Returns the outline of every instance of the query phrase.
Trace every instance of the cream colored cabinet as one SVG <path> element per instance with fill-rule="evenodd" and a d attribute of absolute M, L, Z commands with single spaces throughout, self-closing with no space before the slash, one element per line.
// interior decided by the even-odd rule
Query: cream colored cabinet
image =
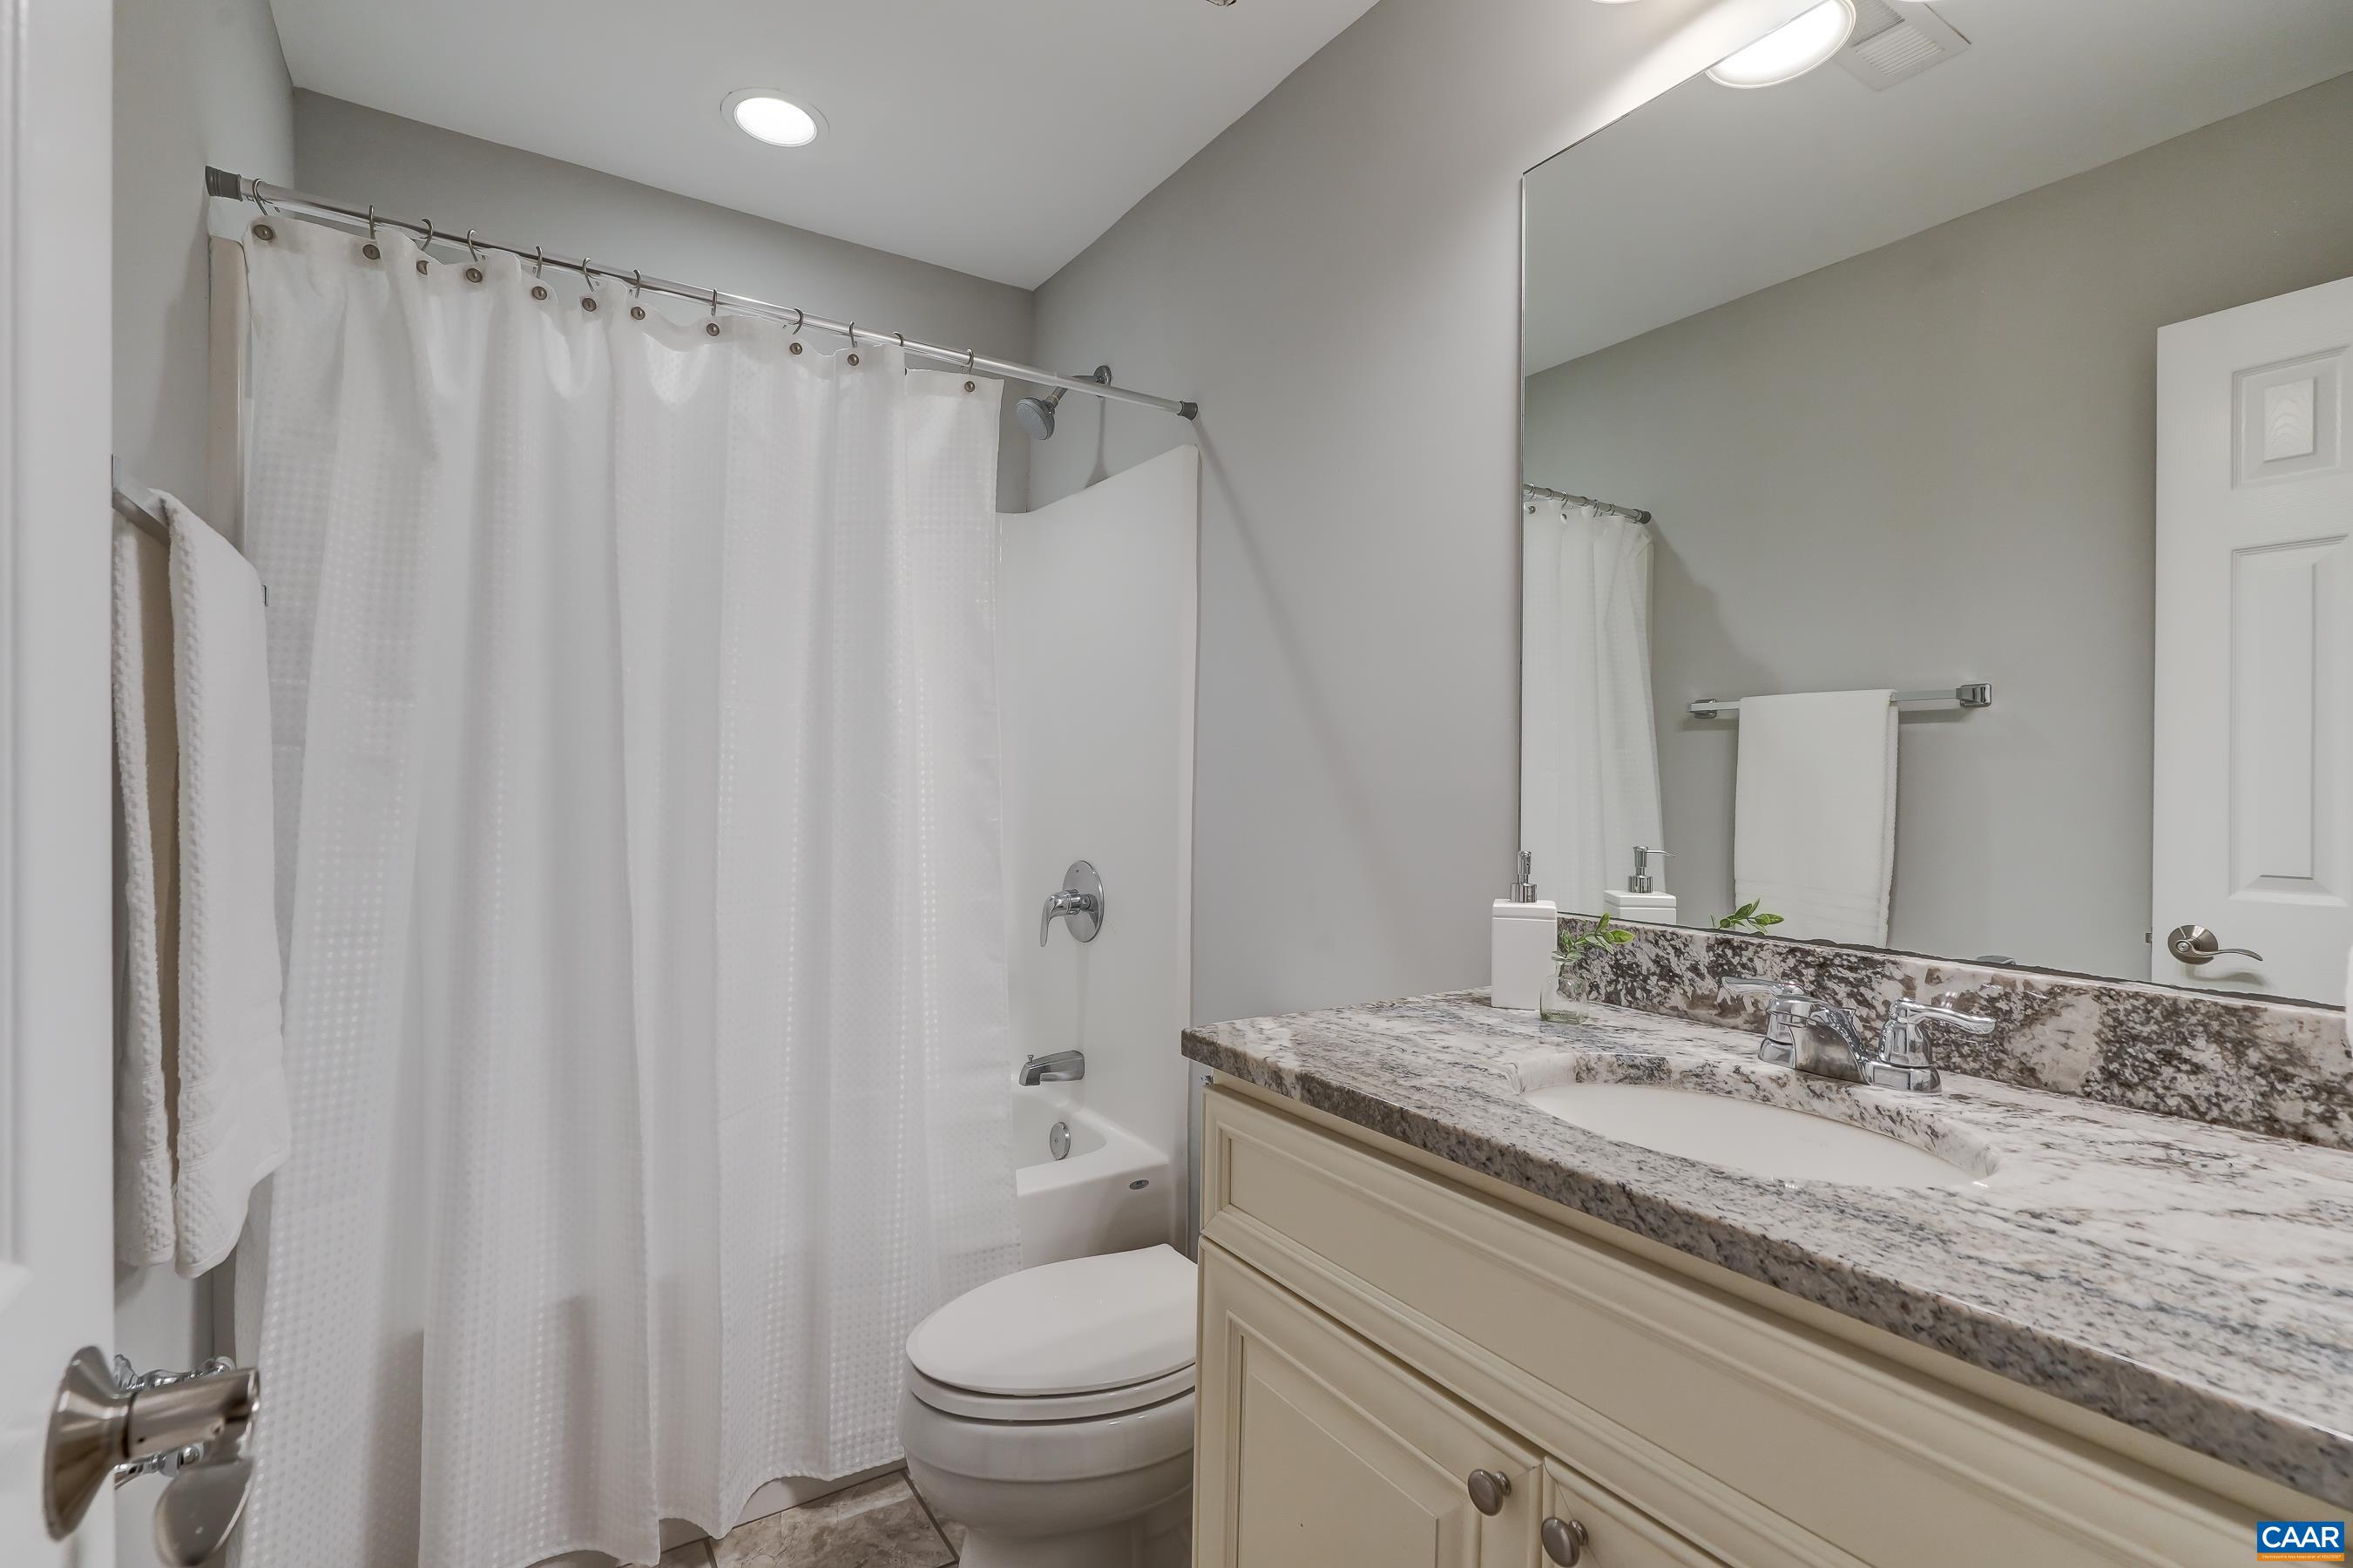
<path fill-rule="evenodd" d="M 1527 1195 L 1459 1181 L 1444 1163 L 1273 1098 L 1219 1086 L 1205 1100 L 1196 1539 L 1198 1568 L 1577 1563 L 1596 1568 L 2205 1568 L 2245 1563 L 2257 1518 L 2336 1518 L 2328 1506 L 1801 1303 Z M 1471 1506 L 1468 1479 L 1483 1468 L 1512 1482 L 1493 1518 Z"/>
<path fill-rule="evenodd" d="M 1196 1565 L 1221 1568 L 1525 1568 L 1534 1561 L 1544 1476 L 1538 1454 L 1212 1247 L 1202 1256 L 1202 1339 L 1198 1370 L 1199 1444 L 1197 1451 Z"/>

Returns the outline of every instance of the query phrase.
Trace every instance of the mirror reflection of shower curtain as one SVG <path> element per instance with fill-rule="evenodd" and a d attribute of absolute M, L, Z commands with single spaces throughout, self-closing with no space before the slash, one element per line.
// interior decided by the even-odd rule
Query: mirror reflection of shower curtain
<path fill-rule="evenodd" d="M 257 1302 L 270 1398 L 243 1548 L 245 1567 L 522 1564 L 586 1549 L 652 1563 L 665 1516 L 722 1533 L 767 1479 L 849 1473 L 892 1458 L 904 1336 L 930 1309 L 1014 1265 L 1018 1252 L 1005 1119 L 1008 1038 L 994 643 L 998 383 L 908 369 L 894 346 L 813 353 L 773 322 L 629 316 L 626 285 L 531 273 L 502 255 L 468 269 L 290 219 L 250 245 L 254 395 L 246 543 L 270 590 L 269 617 L 294 1147 L 240 1249 L 239 1314 Z"/>
<path fill-rule="evenodd" d="M 1533 855 L 1538 892 L 1565 910 L 1599 911 L 1603 889 L 1627 885 L 1635 844 L 1662 845 L 1658 752 L 1651 686 L 1650 626 L 1652 539 L 1648 525 L 1540 497 L 1526 505 L 1523 563 L 1521 843 Z"/>

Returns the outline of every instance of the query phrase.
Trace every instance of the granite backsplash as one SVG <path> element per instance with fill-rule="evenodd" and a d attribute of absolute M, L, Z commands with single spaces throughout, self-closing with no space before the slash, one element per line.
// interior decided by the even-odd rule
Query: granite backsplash
<path fill-rule="evenodd" d="M 1943 1030 L 1933 1047 L 1939 1066 L 1952 1072 L 2337 1148 L 2353 1148 L 2353 1063 L 2343 1009 L 1827 944 L 1674 927 L 1636 925 L 1637 939 L 1590 958 L 1596 999 L 1655 1014 L 1763 1030 L 1767 1000 L 1759 996 L 1720 997 L 1719 981 L 1741 974 L 1793 982 L 1813 996 L 1852 1007 L 1873 1029 L 1894 1000 L 1958 993 L 1962 1010 L 1996 1019 L 2001 1026 L 1985 1037 Z M 1588 916 L 1563 915 L 1566 931 L 1590 926 Z"/>

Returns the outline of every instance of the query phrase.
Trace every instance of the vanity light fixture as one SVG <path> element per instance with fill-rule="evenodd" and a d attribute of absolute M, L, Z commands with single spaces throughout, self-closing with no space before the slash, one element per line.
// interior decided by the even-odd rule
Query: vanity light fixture
<path fill-rule="evenodd" d="M 1797 79 L 1833 58 L 1853 32 L 1858 21 L 1853 0 L 1824 0 L 1708 68 L 1709 79 L 1727 87 L 1746 89 L 1773 86 Z"/>
<path fill-rule="evenodd" d="M 817 139 L 824 123 L 816 112 L 770 89 L 747 88 L 730 94 L 722 105 L 731 122 L 748 136 L 769 145 L 790 148 L 807 146 Z"/>

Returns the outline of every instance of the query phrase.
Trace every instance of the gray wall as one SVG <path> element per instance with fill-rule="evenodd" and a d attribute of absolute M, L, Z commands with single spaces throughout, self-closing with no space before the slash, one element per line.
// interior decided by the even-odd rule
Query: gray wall
<path fill-rule="evenodd" d="M 689 282 L 700 283 L 927 341 L 1024 362 L 1030 360 L 1032 298 L 1028 291 L 774 222 L 306 90 L 294 95 L 299 188 L 486 235 Z M 1011 420 L 1014 395 L 1005 398 L 998 495 L 1005 510 L 1027 510 L 1029 443 Z"/>
<path fill-rule="evenodd" d="M 2353 77 L 2346 77 L 1529 378 L 1528 478 L 1649 508 L 1658 516 L 1652 640 L 1671 880 L 1687 924 L 1728 910 L 1736 723 L 1694 721 L 1684 710 L 1694 696 L 1991 680 L 1998 701 L 1984 712 L 1923 711 L 1902 721 L 1893 946 L 1936 954 L 2007 953 L 2054 967 L 2146 977 L 2148 961 L 2156 330 L 2160 326 L 2353 273 L 2353 183 L 2302 178 L 2309 169 L 2353 167 Z"/>
<path fill-rule="evenodd" d="M 113 439 L 116 455 L 141 479 L 205 510 L 208 366 L 206 206 L 201 172 L 208 161 L 277 181 L 291 180 L 294 166 L 291 89 L 267 0 L 118 0 L 114 30 L 112 331 Z M 115 1347 L 143 1367 L 190 1367 L 213 1350 L 212 1290 L 164 1268 L 117 1272 Z M 118 1563 L 129 1568 L 155 1563 L 150 1520 L 160 1482 L 151 1479 L 116 1491 Z"/>
<path fill-rule="evenodd" d="M 1112 363 L 1124 383 L 1200 400 L 1198 427 L 1136 409 L 1066 409 L 1062 431 L 1033 457 L 1033 500 L 1041 503 L 1189 438 L 1203 449 L 1202 611 L 1196 821 L 1195 1017 L 1213 1018 L 1486 982 L 1490 901 L 1508 889 L 1516 831 L 1518 180 L 1521 171 L 1802 7 L 1787 0 L 1660 0 L 1632 7 L 1546 0 L 1383 0 L 1039 290 L 1039 354 L 1053 363 Z"/>

